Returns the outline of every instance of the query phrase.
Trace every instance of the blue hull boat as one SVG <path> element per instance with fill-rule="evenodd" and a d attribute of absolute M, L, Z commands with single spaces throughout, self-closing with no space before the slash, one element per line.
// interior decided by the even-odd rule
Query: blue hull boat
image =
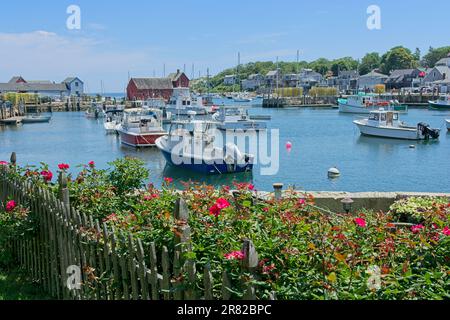
<path fill-rule="evenodd" d="M 175 167 L 192 171 L 200 173 L 206 175 L 229 174 L 236 173 L 251 172 L 253 169 L 253 164 L 249 163 L 244 165 L 219 163 L 220 164 L 211 163 L 207 163 L 203 160 L 201 164 L 199 163 L 195 163 L 196 160 L 192 158 L 191 159 L 180 164 L 174 164 L 172 160 L 172 156 L 169 152 L 161 151 L 168 164 Z"/>

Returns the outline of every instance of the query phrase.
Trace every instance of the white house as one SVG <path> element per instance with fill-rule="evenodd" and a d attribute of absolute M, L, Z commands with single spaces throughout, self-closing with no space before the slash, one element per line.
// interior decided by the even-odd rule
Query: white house
<path fill-rule="evenodd" d="M 255 90 L 257 89 L 263 84 L 264 78 L 262 75 L 258 74 L 252 74 L 246 79 L 242 81 L 242 86 L 243 90 Z"/>
<path fill-rule="evenodd" d="M 372 90 L 374 89 L 376 85 L 385 84 L 387 80 L 389 77 L 386 75 L 379 73 L 375 71 L 371 71 L 371 72 L 365 75 L 359 77 L 358 82 L 358 88 L 362 90 L 367 89 Z"/>
<path fill-rule="evenodd" d="M 69 91 L 69 95 L 74 96 L 80 96 L 84 94 L 84 83 L 77 77 L 68 77 L 70 78 L 66 78 L 62 83 L 66 85 Z"/>

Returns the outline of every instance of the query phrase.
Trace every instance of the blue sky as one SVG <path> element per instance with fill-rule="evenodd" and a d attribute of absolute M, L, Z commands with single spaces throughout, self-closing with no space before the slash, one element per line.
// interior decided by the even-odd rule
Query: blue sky
<path fill-rule="evenodd" d="M 302 60 L 312 60 L 322 57 L 331 59 L 346 56 L 361 58 L 365 53 L 373 51 L 383 52 L 396 45 L 403 45 L 413 50 L 418 46 L 424 54 L 429 46 L 438 47 L 450 44 L 448 37 L 450 1 L 444 0 L 425 1 L 411 0 L 324 0 L 320 1 L 268 0 L 183 0 L 162 1 L 156 0 L 142 1 L 134 0 L 123 1 L 91 0 L 39 0 L 41 1 L 2 2 L 0 25 L 0 82 L 6 81 L 15 74 L 30 79 L 62 81 L 67 75 L 77 75 L 87 82 L 87 91 L 98 92 L 102 80 L 106 92 L 119 92 L 125 89 L 129 71 L 132 76 L 162 76 L 164 63 L 168 73 L 185 66 L 189 76 L 194 62 L 196 71 L 205 74 L 208 67 L 212 74 L 237 64 L 237 52 L 241 52 L 241 62 L 275 60 L 278 55 L 280 60 L 295 61 L 296 51 L 300 50 Z M 381 8 L 382 30 L 368 30 L 366 26 L 368 5 L 376 4 Z M 81 30 L 74 31 L 66 29 L 67 7 L 74 4 L 81 8 Z"/>

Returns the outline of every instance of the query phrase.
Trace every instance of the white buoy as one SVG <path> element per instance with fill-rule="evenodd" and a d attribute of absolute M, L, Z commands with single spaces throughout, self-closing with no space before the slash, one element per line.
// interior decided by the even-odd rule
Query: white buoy
<path fill-rule="evenodd" d="M 410 148 L 411 149 L 415 149 L 417 147 L 414 145 L 410 145 L 409 149 Z"/>
<path fill-rule="evenodd" d="M 332 179 L 334 178 L 338 178 L 341 174 L 338 168 L 334 167 L 328 170 L 328 177 Z"/>

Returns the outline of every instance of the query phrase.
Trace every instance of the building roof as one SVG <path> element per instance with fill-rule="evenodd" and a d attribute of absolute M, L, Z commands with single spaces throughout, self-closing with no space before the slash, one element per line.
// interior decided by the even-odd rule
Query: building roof
<path fill-rule="evenodd" d="M 375 77 L 384 78 L 388 78 L 388 76 L 377 72 L 375 71 L 371 71 L 371 72 L 365 75 L 360 76 L 360 78 L 368 78 Z"/>
<path fill-rule="evenodd" d="M 276 76 L 278 74 L 278 70 L 272 70 L 274 71 L 269 71 L 267 74 L 267 76 Z"/>
<path fill-rule="evenodd" d="M 179 71 L 181 70 L 177 70 L 177 71 L 178 72 L 169 74 L 168 78 L 170 78 L 173 82 L 178 81 L 180 77 L 184 74 L 186 73 Z M 185 76 L 187 77 L 186 74 Z"/>
<path fill-rule="evenodd" d="M 173 89 L 173 84 L 171 78 L 132 78 L 131 81 L 133 81 L 138 89 L 143 90 L 148 90 L 155 89 L 160 90 L 169 89 Z"/>
<path fill-rule="evenodd" d="M 404 81 L 405 77 L 410 76 L 414 77 L 414 73 L 417 73 L 417 76 L 420 71 L 417 69 L 400 69 L 392 71 L 388 79 L 388 82 L 393 83 L 400 83 Z"/>
<path fill-rule="evenodd" d="M 450 57 L 445 57 L 447 58 L 444 58 L 438 61 L 435 66 L 450 66 Z"/>
<path fill-rule="evenodd" d="M 339 71 L 339 73 L 338 77 L 344 77 L 348 76 L 353 77 L 358 77 L 359 75 L 357 70 L 342 70 L 344 71 Z"/>
<path fill-rule="evenodd" d="M 16 76 L 12 78 L 11 79 L 9 82 L 10 83 L 17 83 L 19 80 L 26 81 L 22 78 L 24 77 L 18 76 Z"/>
<path fill-rule="evenodd" d="M 62 80 L 62 83 L 70 83 L 74 81 L 75 80 L 80 80 L 78 81 L 83 82 L 77 77 L 70 77 L 66 78 L 63 82 Z"/>
<path fill-rule="evenodd" d="M 35 92 L 56 91 L 68 91 L 66 84 L 43 83 L 2 83 L 0 86 L 0 91 L 23 92 Z"/>

